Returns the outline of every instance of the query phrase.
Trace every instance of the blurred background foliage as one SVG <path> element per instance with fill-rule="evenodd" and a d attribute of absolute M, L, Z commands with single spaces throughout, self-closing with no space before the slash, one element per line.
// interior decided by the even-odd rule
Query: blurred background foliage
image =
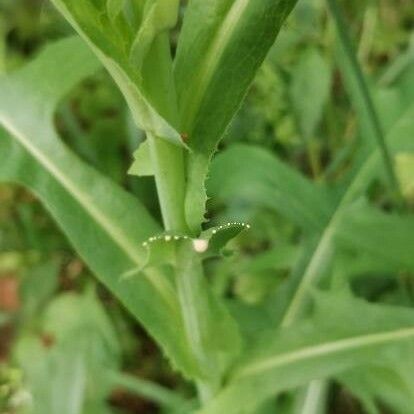
<path fill-rule="evenodd" d="M 87 400 L 84 413 L 171 413 L 180 396 L 191 396 L 192 390 L 173 373 L 150 339 L 119 305 L 94 279 L 33 195 L 16 186 L 1 185 L 0 195 L 0 413 L 14 414 L 26 412 L 34 397 L 44 403 L 34 413 L 76 413 L 78 401 Z M 356 147 L 358 134 L 356 115 L 349 101 L 338 66 L 337 45 L 325 2 L 321 0 L 302 0 L 289 20 L 252 86 L 244 104 L 221 145 L 222 150 L 240 143 L 258 145 L 318 183 L 336 185 L 345 176 Z M 246 306 L 245 318 L 252 331 L 259 330 L 263 314 L 256 315 L 248 306 L 266 302 L 289 273 L 299 254 L 300 233 L 294 223 L 281 217 L 254 183 L 254 166 L 246 165 L 246 174 L 234 185 L 220 188 L 213 176 L 209 186 L 212 197 L 209 203 L 210 218 L 215 222 L 242 220 L 251 223 L 253 230 L 235 241 L 237 253 L 226 260 L 208 264 L 215 290 L 238 297 Z M 143 137 L 134 126 L 121 95 L 105 72 L 101 72 L 78 87 L 62 102 L 56 115 L 56 123 L 67 144 L 84 159 L 142 199 L 155 216 L 159 215 L 152 179 L 127 176 L 133 153 Z M 411 0 L 343 0 L 341 4 L 358 52 L 358 57 L 370 83 L 385 129 L 391 125 L 400 111 L 414 101 L 414 4 Z M 68 35 L 73 32 L 48 2 L 41 0 L 0 0 L 0 73 L 6 73 L 19 67 L 36 54 L 46 42 Z M 401 274 L 392 279 L 386 276 L 392 271 L 381 264 L 370 283 L 365 282 L 363 262 L 355 266 L 354 288 L 362 295 L 372 299 L 413 303 L 414 287 L 409 274 Z M 331 392 L 330 412 L 352 414 L 365 412 L 349 390 L 339 386 Z M 397 172 L 407 203 L 414 206 L 413 158 L 402 156 L 397 159 Z M 386 210 L 391 195 L 380 186 L 371 190 L 372 201 Z M 176 390 L 178 394 L 171 395 L 156 387 L 154 383 Z M 103 367 L 114 375 L 102 375 Z M 138 377 L 152 382 L 139 382 Z"/>

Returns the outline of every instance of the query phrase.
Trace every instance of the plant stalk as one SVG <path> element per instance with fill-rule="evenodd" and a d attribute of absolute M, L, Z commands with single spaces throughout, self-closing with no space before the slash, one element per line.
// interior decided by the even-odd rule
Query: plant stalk
<path fill-rule="evenodd" d="M 167 141 L 161 137 L 157 137 L 151 134 L 147 133 L 157 189 L 158 196 L 165 230 L 175 232 L 188 233 L 188 227 L 186 223 L 184 209 L 185 187 L 184 149 Z M 159 35 L 155 41 L 146 61 L 143 71 L 144 75 L 144 84 L 149 96 L 151 96 L 157 109 L 168 122 L 178 130 L 179 121 L 176 92 L 173 79 L 171 54 L 168 34 L 164 33 Z"/>
<path fill-rule="evenodd" d="M 184 156 L 182 148 L 168 142 L 161 138 L 156 137 L 147 133 L 147 138 L 149 142 L 152 164 L 154 168 L 157 191 L 165 230 L 173 232 L 181 232 L 187 234 L 188 230 L 184 215 L 184 191 L 185 187 L 184 168 Z"/>
<path fill-rule="evenodd" d="M 154 168 L 158 195 L 165 228 L 167 231 L 182 232 L 189 235 L 189 230 L 185 218 L 185 158 L 184 149 L 152 135 L 147 133 L 152 161 Z M 198 312 L 199 308 L 198 303 L 203 294 L 197 291 L 198 282 L 196 278 L 204 278 L 202 265 L 197 266 L 190 261 L 185 261 L 182 256 L 177 271 L 177 290 L 188 342 L 197 361 L 202 367 L 208 364 L 208 354 L 204 348 L 202 327 L 204 316 Z M 171 68 L 171 57 L 167 35 L 161 35 L 154 45 L 152 55 L 147 60 L 150 72 L 146 74 L 148 79 L 146 84 L 148 96 L 155 97 L 158 111 L 177 129 L 179 121 L 176 93 Z M 202 405 L 213 398 L 217 391 L 218 386 L 215 381 L 198 380 L 196 384 L 199 400 Z M 186 264 L 191 267 L 186 269 Z"/>
<path fill-rule="evenodd" d="M 178 249 L 177 254 L 176 283 L 178 296 L 181 308 L 187 342 L 198 365 L 202 374 L 196 382 L 198 396 L 201 404 L 204 405 L 216 395 L 220 387 L 221 378 L 220 374 L 217 370 L 217 362 L 206 341 L 209 334 L 209 327 L 208 329 L 210 315 L 206 314 L 210 311 L 209 304 L 209 300 L 206 290 L 204 271 L 201 259 L 195 253 L 190 245 L 187 244 Z"/>

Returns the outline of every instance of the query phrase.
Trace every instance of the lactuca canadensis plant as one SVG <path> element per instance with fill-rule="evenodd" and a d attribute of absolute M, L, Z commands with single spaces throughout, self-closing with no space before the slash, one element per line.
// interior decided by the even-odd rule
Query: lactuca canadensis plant
<path fill-rule="evenodd" d="M 345 259 L 340 246 L 356 243 L 375 256 L 388 256 L 395 265 L 413 270 L 414 263 L 407 240 L 413 242 L 414 222 L 409 213 L 396 216 L 375 210 L 364 197 L 370 184 L 387 171 L 392 185 L 398 183 L 393 168 L 393 154 L 414 151 L 409 128 L 414 119 L 412 110 L 391 128 L 387 136 L 382 135 L 363 77 L 352 58 L 352 48 L 344 49 L 342 69 L 349 79 L 349 95 L 368 115 L 361 120 L 372 139 L 364 148 L 346 183 L 334 192 L 310 181 L 263 150 L 239 145 L 213 158 L 219 144 L 296 0 L 191 0 L 182 4 L 177 0 L 51 0 L 78 35 L 48 46 L 38 57 L 21 70 L 0 79 L 0 179 L 23 184 L 38 195 L 88 266 L 155 339 L 175 370 L 196 386 L 198 402 L 180 407 L 182 413 L 192 411 L 202 414 L 228 414 L 257 413 L 268 400 L 285 391 L 296 397 L 316 390 L 321 399 L 328 382 L 319 380 L 332 377 L 346 383 L 362 367 L 372 367 L 379 362 L 393 373 L 393 350 L 407 351 L 414 342 L 413 311 L 371 304 L 354 297 L 344 281 L 340 266 Z M 236 220 L 212 227 L 206 218 L 207 176 L 210 192 L 228 200 L 242 187 L 259 185 L 264 203 L 292 221 L 304 235 L 302 250 L 288 255 L 296 260 L 293 273 L 279 292 L 264 329 L 250 336 L 236 305 L 213 289 L 204 269 L 206 261 L 224 257 L 229 242 L 251 226 Z M 60 141 L 54 125 L 54 114 L 58 103 L 74 86 L 103 66 L 123 94 L 137 127 L 144 131 L 146 139 L 135 152 L 130 174 L 154 176 L 163 223 L 157 222 L 140 201 L 80 160 Z M 377 228 L 389 236 L 387 247 L 372 242 Z M 334 280 L 335 292 L 317 291 L 318 284 Z M 172 54 L 171 31 L 178 34 L 176 49 Z M 339 29 L 339 44 L 350 46 Z M 391 245 L 398 238 L 398 248 Z"/>

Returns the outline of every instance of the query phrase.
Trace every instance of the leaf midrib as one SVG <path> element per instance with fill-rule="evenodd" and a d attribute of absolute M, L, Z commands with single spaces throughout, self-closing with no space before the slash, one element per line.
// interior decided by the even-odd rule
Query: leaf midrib
<path fill-rule="evenodd" d="M 216 32 L 202 62 L 200 72 L 193 78 L 200 81 L 197 85 L 187 86 L 192 92 L 191 97 L 184 105 L 182 112 L 184 129 L 189 132 L 194 125 L 198 113 L 201 108 L 201 104 L 207 90 L 213 78 L 220 61 L 226 49 L 226 45 L 232 37 L 242 16 L 251 0 L 236 0 L 231 7 L 222 23 Z"/>
<path fill-rule="evenodd" d="M 137 267 L 141 267 L 142 261 L 138 253 L 139 247 L 130 241 L 126 235 L 96 206 L 89 196 L 79 189 L 53 162 L 31 143 L 24 133 L 14 126 L 6 117 L 2 116 L 0 122 L 9 133 L 16 138 L 25 149 L 65 188 L 100 226 L 107 234 L 121 249 L 126 255 Z M 168 285 L 160 277 L 154 278 L 155 277 L 147 278 L 155 287 L 168 305 L 172 309 L 176 310 L 176 302 Z"/>
<path fill-rule="evenodd" d="M 320 236 L 319 240 L 312 256 L 307 265 L 299 284 L 296 289 L 284 314 L 280 325 L 284 327 L 288 326 L 296 320 L 299 314 L 304 301 L 309 289 L 317 278 L 322 276 L 320 273 L 322 266 L 320 266 L 321 261 L 327 258 L 329 259 L 333 236 L 335 235 L 337 223 L 341 220 L 342 213 L 357 192 L 359 184 L 364 178 L 364 171 L 369 168 L 372 163 L 378 155 L 378 150 L 376 149 L 359 169 L 354 178 L 343 194 Z"/>
<path fill-rule="evenodd" d="M 414 327 L 407 328 L 371 334 L 357 336 L 355 337 L 342 339 L 318 345 L 306 347 L 292 352 L 288 352 L 283 354 L 261 360 L 246 366 L 235 373 L 233 380 L 237 380 L 249 376 L 253 376 L 265 373 L 267 371 L 309 359 L 325 356 L 337 353 L 351 351 L 360 348 L 376 345 L 380 345 L 405 339 L 414 338 Z"/>

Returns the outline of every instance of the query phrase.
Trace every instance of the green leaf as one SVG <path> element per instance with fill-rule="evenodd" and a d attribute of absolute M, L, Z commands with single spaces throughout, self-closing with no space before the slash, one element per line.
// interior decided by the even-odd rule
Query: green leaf
<path fill-rule="evenodd" d="M 412 346 L 407 343 L 407 351 L 404 359 L 399 358 L 399 354 L 394 355 L 386 361 L 381 362 L 367 369 L 354 369 L 339 376 L 339 381 L 345 385 L 355 395 L 361 400 L 368 413 L 379 414 L 380 410 L 379 405 L 385 405 L 390 408 L 395 412 L 401 414 L 409 414 L 414 401 L 413 360 Z"/>
<path fill-rule="evenodd" d="M 120 363 L 120 347 L 113 327 L 101 305 L 93 294 L 88 293 L 81 296 L 74 294 L 65 294 L 58 297 L 50 304 L 45 313 L 39 336 L 32 333 L 24 335 L 17 344 L 16 353 L 17 360 L 24 371 L 29 390 L 33 397 L 33 409 L 29 412 L 35 414 L 58 412 L 64 414 L 82 414 L 91 405 L 98 405 L 105 407 L 110 390 L 103 374 L 107 370 L 117 370 Z"/>
<path fill-rule="evenodd" d="M 153 42 L 157 35 L 174 27 L 177 23 L 179 7 L 179 0 L 153 0 L 146 4 L 141 26 L 131 46 L 130 57 L 132 63 L 139 68 L 141 68 L 144 62 L 146 56 Z"/>
<path fill-rule="evenodd" d="M 77 2 L 66 0 L 52 0 L 53 3 L 79 34 L 87 43 L 111 75 L 124 95 L 132 112 L 135 122 L 146 132 L 180 146 L 184 145 L 180 135 L 171 124 L 162 102 L 152 102 L 143 78 L 143 74 L 139 72 L 129 58 L 129 52 L 132 46 L 133 38 L 127 23 L 123 21 L 120 28 L 114 27 L 110 19 L 107 15 L 96 10 L 88 0 L 81 0 Z"/>
<path fill-rule="evenodd" d="M 346 211 L 337 230 L 337 236 L 339 241 L 358 250 L 359 254 L 366 252 L 375 258 L 387 261 L 399 267 L 399 271 L 414 271 L 414 257 L 413 253 L 414 239 L 414 215 L 406 215 L 386 214 L 364 204 L 353 206 Z"/>
<path fill-rule="evenodd" d="M 276 37 L 282 24 L 295 4 L 296 0 L 283 0 L 279 1 L 267 0 L 262 1 L 259 8 L 255 0 L 192 0 L 186 10 L 183 28 L 179 40 L 175 66 L 175 72 L 182 130 L 189 138 L 188 144 L 194 153 L 188 157 L 188 184 L 186 200 L 186 211 L 187 221 L 192 231 L 198 231 L 204 218 L 206 197 L 203 188 L 210 159 L 232 118 L 239 108 L 248 88 Z"/>
<path fill-rule="evenodd" d="M 201 233 L 200 240 L 206 240 L 208 243 L 208 247 L 204 257 L 212 257 L 221 255 L 228 242 L 238 236 L 242 231 L 250 229 L 250 225 L 245 223 L 239 222 L 231 222 L 211 228 Z"/>
<path fill-rule="evenodd" d="M 319 283 L 326 276 L 326 271 L 332 263 L 335 244 L 335 236 L 344 221 L 344 215 L 352 203 L 364 193 L 374 178 L 381 178 L 383 170 L 382 160 L 378 149 L 372 149 L 370 153 L 356 164 L 346 185 L 342 188 L 337 196 L 335 206 L 331 211 L 329 218 L 322 231 L 318 233 L 317 237 L 310 248 L 306 259 L 298 266 L 288 282 L 287 288 L 291 293 L 281 321 L 284 326 L 288 325 L 304 312 L 309 296 L 309 289 Z M 387 136 L 387 141 L 393 153 L 404 152 L 414 152 L 414 145 L 411 138 L 414 127 L 414 106 L 410 106 L 395 124 Z"/>
<path fill-rule="evenodd" d="M 203 260 L 214 257 L 220 256 L 228 242 L 239 235 L 243 230 L 251 228 L 248 224 L 235 222 L 211 228 L 203 232 L 198 239 L 193 239 L 186 235 L 166 234 L 151 237 L 142 243 L 142 247 L 146 248 L 147 254 L 142 266 L 127 272 L 123 277 L 128 277 L 139 274 L 147 268 L 154 267 L 161 267 L 168 264 L 174 268 L 180 264 L 179 256 L 178 252 L 183 249 L 183 245 L 198 256 Z"/>
<path fill-rule="evenodd" d="M 281 289 L 276 301 L 283 309 L 280 321 L 285 328 L 303 314 L 304 307 L 309 300 L 309 289 L 323 278 L 332 262 L 336 235 L 340 238 L 341 226 L 347 230 L 345 213 L 353 201 L 364 193 L 374 178 L 382 176 L 381 161 L 378 151 L 372 151 L 370 157 L 364 159 L 362 164 L 357 164 L 347 185 L 342 188 L 334 204 L 330 201 L 323 203 L 315 200 L 315 191 L 311 191 L 312 186 L 307 184 L 308 191 L 300 191 L 300 182 L 288 167 L 276 168 L 276 162 L 264 162 L 265 158 L 259 158 L 252 169 L 245 168 L 251 162 L 253 151 L 249 153 L 246 149 L 246 154 L 243 158 L 240 152 L 235 152 L 232 157 L 225 158 L 225 152 L 221 163 L 218 155 L 218 173 L 215 177 L 214 162 L 212 173 L 212 186 L 221 194 L 229 198 L 241 197 L 254 205 L 258 202 L 276 209 L 312 233 L 316 231 L 317 236 L 307 249 L 306 253 L 300 260 L 284 289 Z M 405 151 L 409 152 L 414 150 L 411 138 L 413 129 L 413 108 L 409 108 L 394 126 L 387 137 L 394 152 Z M 407 261 L 406 249 L 403 249 L 400 256 L 396 255 L 394 259 L 401 265 L 403 260 Z M 326 206 L 319 209 L 326 212 L 322 217 L 311 208 L 314 206 Z M 302 206 L 310 210 L 304 212 L 289 206 L 286 200 L 293 206 Z M 257 177 L 253 177 L 257 170 L 261 172 Z M 271 178 L 274 171 L 278 171 L 273 180 Z M 397 236 L 397 242 L 404 236 Z M 321 226 L 311 226 L 312 222 Z M 272 194 L 281 194 L 277 198 Z M 312 218 L 307 220 L 309 212 Z M 405 234 L 406 241 L 409 230 Z M 292 193 L 291 188 L 297 190 Z"/>
<path fill-rule="evenodd" d="M 276 243 L 276 246 L 266 251 L 247 258 L 237 257 L 234 263 L 230 265 L 231 274 L 237 276 L 234 285 L 234 290 L 237 298 L 243 302 L 248 304 L 261 306 L 264 302 L 268 303 L 268 309 L 264 306 L 262 309 L 267 312 L 267 316 L 263 319 L 269 318 L 274 321 L 275 307 L 272 298 L 274 292 L 282 283 L 285 279 L 287 270 L 291 269 L 297 260 L 299 247 L 291 244 Z M 262 325 L 258 323 L 258 326 Z"/>
<path fill-rule="evenodd" d="M 107 0 L 107 12 L 109 17 L 112 21 L 116 19 L 122 11 L 125 5 L 125 0 Z"/>
<path fill-rule="evenodd" d="M 109 381 L 117 388 L 121 388 L 133 393 L 150 401 L 152 401 L 163 407 L 170 409 L 172 413 L 179 414 L 190 412 L 195 402 L 185 400 L 178 394 L 158 384 L 127 374 L 115 372 L 112 372 L 107 375 Z"/>
<path fill-rule="evenodd" d="M 252 413 L 259 404 L 277 392 L 293 389 L 312 380 L 335 376 L 355 366 L 368 366 L 384 360 L 393 354 L 401 356 L 401 352 L 406 351 L 405 344 L 414 344 L 413 310 L 369 304 L 363 301 L 354 299 L 347 295 L 337 295 L 317 294 L 316 299 L 316 311 L 313 318 L 258 338 L 256 346 L 251 348 L 241 363 L 235 369 L 226 386 L 216 399 L 198 412 L 202 414 L 227 414 Z"/>
<path fill-rule="evenodd" d="M 134 152 L 134 161 L 129 170 L 128 174 L 139 176 L 154 176 L 154 169 L 151 161 L 151 157 L 150 148 L 148 140 L 147 140 L 140 144 L 139 148 Z"/>
<path fill-rule="evenodd" d="M 142 27 L 142 18 L 147 10 L 145 6 L 150 6 L 153 2 L 135 2 L 130 5 L 129 18 L 123 17 L 112 23 L 104 11 L 98 10 L 87 0 L 82 0 L 75 2 L 67 0 L 52 0 L 58 9 L 84 39 L 101 61 L 117 84 L 124 96 L 137 126 L 145 131 L 151 147 L 151 158 L 155 174 L 158 195 L 164 226 L 169 230 L 189 232 L 184 213 L 185 183 L 184 148 L 188 148 L 177 129 L 179 124 L 176 92 L 172 71 L 172 61 L 168 33 L 162 32 L 149 43 L 148 33 L 144 38 L 144 45 L 134 39 L 136 31 Z M 165 24 L 171 17 L 175 3 L 168 0 L 159 0 L 154 7 L 163 6 L 156 18 Z M 138 68 L 130 58 L 132 47 L 141 51 L 143 62 Z M 155 25 L 162 24 L 158 21 Z"/>
<path fill-rule="evenodd" d="M 242 201 L 247 202 L 254 206 L 260 205 L 278 212 L 293 222 L 308 230 L 317 230 L 322 228 L 329 216 L 332 204 L 326 191 L 311 182 L 295 170 L 279 160 L 267 150 L 255 146 L 238 144 L 233 146 L 218 155 L 212 162 L 210 176 L 207 182 L 208 191 L 209 195 L 219 198 L 226 202 Z"/>
<path fill-rule="evenodd" d="M 297 67 L 294 70 L 292 76 L 293 77 L 290 89 L 290 95 L 292 102 L 292 107 L 297 120 L 299 131 L 305 140 L 313 138 L 317 127 L 321 119 L 324 107 L 328 99 L 331 85 L 331 70 L 326 61 L 318 50 L 314 48 L 309 48 L 301 54 Z"/>
<path fill-rule="evenodd" d="M 381 159 L 378 151 L 373 150 L 370 155 L 355 165 L 346 186 L 340 188 L 336 199 L 332 199 L 315 185 L 307 181 L 291 168 L 285 165 L 264 150 L 249 146 L 233 146 L 222 154 L 218 155 L 212 164 L 211 177 L 207 184 L 212 195 L 220 197 L 226 201 L 243 200 L 255 206 L 259 204 L 275 210 L 302 227 L 311 234 L 317 234 L 317 240 L 309 247 L 305 258 L 300 260 L 286 286 L 288 293 L 282 288 L 278 301 L 281 304 L 286 302 L 286 306 L 282 314 L 282 324 L 288 324 L 302 312 L 308 296 L 309 288 L 321 280 L 332 261 L 335 242 L 334 235 L 340 232 L 340 227 L 346 229 L 346 220 L 341 216 L 357 198 L 363 194 L 374 178 L 382 177 Z M 414 127 L 414 106 L 406 110 L 394 124 L 387 137 L 388 142 L 394 152 L 409 154 L 414 152 L 414 146 L 411 138 Z M 407 254 L 402 249 L 401 255 Z"/>
<path fill-rule="evenodd" d="M 400 153 L 395 156 L 396 173 L 398 178 L 402 193 L 409 203 L 412 204 L 414 203 L 414 155 L 407 153 Z"/>
<path fill-rule="evenodd" d="M 23 307 L 22 312 L 24 318 L 33 318 L 46 302 L 54 293 L 58 286 L 58 276 L 61 263 L 54 258 L 52 258 L 44 262 L 31 266 L 29 271 L 26 271 L 20 287 L 20 291 Z"/>
<path fill-rule="evenodd" d="M 175 281 L 181 306 L 182 315 L 185 325 L 185 335 L 192 352 L 197 360 L 199 370 L 197 374 L 197 379 L 208 384 L 214 388 L 219 389 L 221 377 L 230 364 L 239 353 L 241 343 L 237 325 L 230 315 L 224 304 L 212 291 L 203 274 L 202 261 L 207 258 L 218 255 L 227 242 L 246 227 L 240 223 L 227 223 L 229 224 L 205 231 L 200 239 L 192 239 L 184 235 L 172 235 L 168 234 L 150 238 L 142 244 L 147 250 L 147 259 L 144 266 L 131 271 L 125 277 L 134 277 L 147 268 L 163 269 L 167 266 Z"/>
<path fill-rule="evenodd" d="M 361 153 L 364 157 L 365 147 L 369 150 L 374 146 L 379 148 L 383 161 L 385 171 L 388 177 L 388 183 L 394 194 L 395 201 L 401 202 L 401 197 L 396 176 L 392 157 L 388 146 L 386 140 L 384 129 L 367 81 L 360 65 L 353 47 L 352 40 L 347 28 L 347 23 L 336 0 L 328 0 L 327 4 L 333 19 L 336 31 L 338 47 L 336 48 L 338 52 L 340 65 L 345 81 L 345 85 L 349 91 L 350 97 L 358 116 L 363 144 Z"/>
<path fill-rule="evenodd" d="M 17 361 L 24 371 L 29 391 L 34 401 L 33 407 L 29 412 L 32 414 L 41 414 L 47 412 L 59 412 L 63 414 L 82 414 L 85 399 L 87 375 L 87 367 L 83 356 L 79 348 L 73 347 L 63 347 L 51 353 L 47 351 L 46 347 L 42 344 L 39 338 L 33 337 L 26 337 L 17 344 L 16 349 L 16 357 Z"/>
<path fill-rule="evenodd" d="M 97 63 L 84 44 L 78 39 L 72 38 L 48 47 L 35 61 L 20 71 L 0 80 L 0 125 L 5 128 L 0 130 L 0 180 L 17 182 L 26 186 L 38 195 L 80 255 L 98 277 L 158 341 L 175 366 L 188 375 L 194 373 L 193 360 L 180 333 L 183 324 L 173 284 L 162 274 L 151 272 L 141 277 L 125 279 L 119 277 L 129 270 L 142 266 L 146 257 L 142 242 L 153 234 L 159 232 L 159 227 L 140 203 L 133 197 L 79 160 L 59 139 L 53 127 L 53 112 L 56 102 L 73 85 L 97 69 Z"/>

